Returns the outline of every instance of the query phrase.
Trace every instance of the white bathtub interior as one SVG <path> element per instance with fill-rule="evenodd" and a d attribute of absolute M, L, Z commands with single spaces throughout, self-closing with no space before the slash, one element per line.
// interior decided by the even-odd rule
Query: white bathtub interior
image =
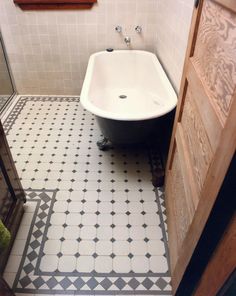
<path fill-rule="evenodd" d="M 81 95 L 81 102 L 86 109 L 99 116 L 106 118 L 121 120 L 144 120 L 158 117 L 169 112 L 175 107 L 177 102 L 176 95 L 156 56 L 151 53 L 143 51 L 134 51 L 122 50 L 124 51 L 103 52 L 97 53 L 91 56 L 89 62 L 85 79 Z M 120 98 L 120 96 L 125 96 L 125 98 Z"/>

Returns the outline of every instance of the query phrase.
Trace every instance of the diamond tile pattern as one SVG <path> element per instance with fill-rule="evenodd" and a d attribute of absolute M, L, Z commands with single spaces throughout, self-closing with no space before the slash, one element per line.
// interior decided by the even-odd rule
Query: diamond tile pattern
<path fill-rule="evenodd" d="M 13 286 L 17 293 L 41 292 L 48 294 L 66 293 L 81 294 L 90 292 L 94 295 L 107 292 L 111 295 L 121 294 L 139 293 L 172 295 L 168 267 L 167 232 L 164 199 L 164 194 L 160 188 L 155 190 L 152 186 L 149 160 L 147 148 L 131 149 L 127 147 L 116 147 L 104 152 L 98 150 L 96 142 L 102 136 L 93 115 L 83 110 L 77 98 L 35 97 L 21 97 L 4 124 L 9 142 L 23 186 L 27 193 L 28 201 L 36 204 L 23 256 Z M 153 246 L 157 246 L 154 253 L 146 250 L 152 250 Z M 160 262 L 160 268 L 152 262 Z"/>

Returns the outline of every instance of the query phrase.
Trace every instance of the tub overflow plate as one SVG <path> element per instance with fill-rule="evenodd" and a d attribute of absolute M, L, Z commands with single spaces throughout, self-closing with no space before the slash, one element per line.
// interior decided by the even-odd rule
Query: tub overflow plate
<path fill-rule="evenodd" d="M 119 95 L 119 98 L 122 99 L 126 99 L 128 97 L 125 95 Z"/>

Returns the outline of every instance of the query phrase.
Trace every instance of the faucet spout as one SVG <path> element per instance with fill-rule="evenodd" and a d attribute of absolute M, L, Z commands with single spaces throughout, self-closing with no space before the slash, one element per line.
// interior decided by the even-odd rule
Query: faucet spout
<path fill-rule="evenodd" d="M 129 47 L 131 43 L 131 38 L 127 36 L 124 38 L 125 44 L 126 42 L 127 47 Z"/>

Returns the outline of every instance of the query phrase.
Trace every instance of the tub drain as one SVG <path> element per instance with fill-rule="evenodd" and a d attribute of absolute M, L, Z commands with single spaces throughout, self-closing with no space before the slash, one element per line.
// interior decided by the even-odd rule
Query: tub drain
<path fill-rule="evenodd" d="M 120 95 L 119 98 L 124 99 L 128 98 L 127 97 L 126 95 Z"/>

